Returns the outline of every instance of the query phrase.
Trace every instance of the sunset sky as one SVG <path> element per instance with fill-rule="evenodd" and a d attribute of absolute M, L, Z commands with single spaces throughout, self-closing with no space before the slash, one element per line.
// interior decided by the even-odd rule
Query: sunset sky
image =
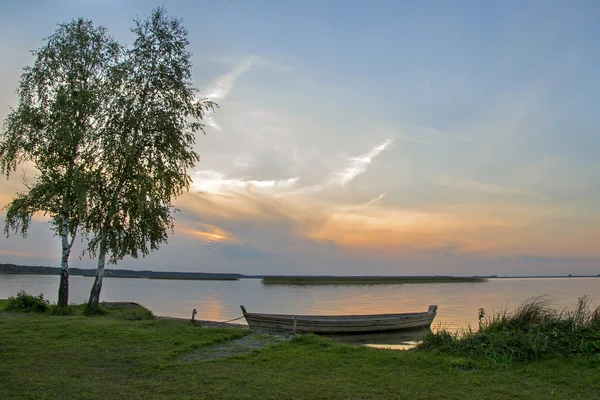
<path fill-rule="evenodd" d="M 260 1 L 256 0 L 178 1 L 56 0 L 0 3 L 0 118 L 4 119 L 17 100 L 15 93 L 22 67 L 33 63 L 29 50 L 38 48 L 60 23 L 82 16 L 106 27 L 121 43 L 132 44 L 132 19 L 147 17 L 153 7 L 164 4 L 170 14 L 184 19 L 194 63 L 193 80 L 201 95 L 217 102 L 221 108 L 206 120 L 206 136 L 198 135 L 196 145 L 202 159 L 191 173 L 194 182 L 189 193 L 177 199 L 176 229 L 168 244 L 144 260 L 124 259 L 121 268 L 263 274 L 408 275 L 418 274 L 479 275 L 598 274 L 600 270 L 600 5 L 598 1 Z M 0 237 L 0 263 L 59 266 L 60 243 L 41 216 L 34 224 L 28 238 Z M 0 206 L 5 206 L 21 187 L 21 170 L 10 181 L 0 180 Z M 72 257 L 72 266 L 93 268 L 94 260 L 76 258 L 81 246 Z M 35 174 L 33 167 L 24 166 L 25 174 Z"/>

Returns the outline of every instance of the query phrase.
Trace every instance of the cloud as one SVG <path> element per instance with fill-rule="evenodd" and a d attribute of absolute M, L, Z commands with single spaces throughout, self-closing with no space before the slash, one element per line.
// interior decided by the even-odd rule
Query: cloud
<path fill-rule="evenodd" d="M 0 256 L 7 256 L 28 257 L 34 257 L 41 258 L 48 257 L 48 254 L 40 254 L 37 252 L 33 252 L 17 251 L 5 249 L 0 249 Z"/>
<path fill-rule="evenodd" d="M 230 92 L 233 88 L 238 78 L 252 67 L 257 61 L 257 57 L 250 57 L 245 60 L 232 71 L 230 73 L 223 75 L 218 78 L 207 88 L 202 96 L 212 101 L 221 100 L 228 96 Z"/>
<path fill-rule="evenodd" d="M 502 186 L 470 180 L 444 175 L 441 175 L 437 178 L 436 183 L 442 186 L 450 187 L 480 192 L 496 195 L 512 195 L 529 196 L 547 199 L 547 197 L 534 192 L 522 189 Z"/>
<path fill-rule="evenodd" d="M 179 231 L 190 237 L 201 240 L 206 244 L 211 244 L 224 242 L 233 243 L 241 243 L 241 241 L 229 232 L 214 225 L 205 223 L 191 223 L 188 221 L 184 221 L 184 225 L 190 225 L 179 228 Z"/>
<path fill-rule="evenodd" d="M 216 171 L 208 170 L 201 170 L 193 172 L 193 179 L 192 188 L 197 191 L 214 194 L 223 194 L 234 191 L 256 189 L 262 190 L 267 189 L 288 189 L 298 183 L 299 177 L 294 177 L 286 179 L 274 180 L 248 180 L 236 178 L 227 178 L 225 174 Z"/>
<path fill-rule="evenodd" d="M 320 184 L 317 184 L 313 185 L 301 187 L 292 191 L 288 191 L 280 193 L 275 194 L 275 197 L 283 197 L 290 196 L 307 194 L 320 192 L 324 190 L 326 187 L 326 185 Z"/>
<path fill-rule="evenodd" d="M 253 66 L 259 63 L 259 59 L 253 56 L 246 59 L 230 72 L 217 78 L 213 83 L 205 88 L 200 96 L 209 100 L 217 102 L 226 98 L 232 90 L 240 76 L 246 72 Z M 223 130 L 214 119 L 212 110 L 205 113 L 205 123 L 217 130 Z"/>
<path fill-rule="evenodd" d="M 233 159 L 233 163 L 236 167 L 245 168 L 249 168 L 255 165 L 254 157 L 250 154 L 243 154 L 237 156 Z"/>
<path fill-rule="evenodd" d="M 191 239 L 200 241 L 211 250 L 226 254 L 230 256 L 239 257 L 254 256 L 265 255 L 261 251 L 239 239 L 234 233 L 210 223 L 195 222 L 189 220 L 181 221 L 182 227 L 178 228 L 178 232 Z"/>
<path fill-rule="evenodd" d="M 320 192 L 328 188 L 335 187 L 345 187 L 355 178 L 359 175 L 367 171 L 368 167 L 377 156 L 392 144 L 392 139 L 387 139 L 382 143 L 373 147 L 369 152 L 360 156 L 347 158 L 347 165 L 343 168 L 332 173 L 326 181 L 312 185 L 301 187 L 292 191 L 278 193 L 275 197 L 283 197 L 293 195 L 300 195 Z"/>
<path fill-rule="evenodd" d="M 296 253 L 300 249 L 310 250 L 316 243 L 308 237 L 311 233 L 320 229 L 328 218 L 326 210 L 315 209 L 314 204 L 307 205 L 276 199 L 266 191 L 249 191 L 239 190 L 226 197 L 222 195 L 206 193 L 189 193 L 178 200 L 177 205 L 182 211 L 178 222 L 187 229 L 186 236 L 196 238 L 211 246 L 234 245 L 246 247 L 238 250 L 258 252 L 268 255 Z"/>
<path fill-rule="evenodd" d="M 356 205 L 348 206 L 344 206 L 337 208 L 341 211 L 356 211 L 363 210 L 369 208 L 377 203 L 379 203 L 385 196 L 385 194 L 381 194 L 376 197 L 368 201 L 368 202 Z"/>
<path fill-rule="evenodd" d="M 438 144 L 438 140 L 433 138 L 429 139 L 422 138 L 416 137 L 403 133 L 399 133 L 395 135 L 396 139 L 403 142 L 421 144 Z"/>
<path fill-rule="evenodd" d="M 349 158 L 348 163 L 349 165 L 340 171 L 336 172 L 330 180 L 330 184 L 338 185 L 342 187 L 347 185 L 349 183 L 357 176 L 367 171 L 368 167 L 374 159 L 392 143 L 392 139 L 387 139 L 381 144 L 376 146 L 367 153 L 361 156 Z"/>
<path fill-rule="evenodd" d="M 434 128 L 423 126 L 404 126 L 397 128 L 387 128 L 386 131 L 396 131 L 393 138 L 401 142 L 419 144 L 437 145 L 443 142 L 455 142 L 466 143 L 472 141 L 469 137 L 463 134 L 439 130 Z"/>

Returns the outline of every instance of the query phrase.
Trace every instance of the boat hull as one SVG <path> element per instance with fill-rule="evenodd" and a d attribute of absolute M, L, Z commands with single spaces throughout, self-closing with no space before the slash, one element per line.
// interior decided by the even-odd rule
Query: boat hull
<path fill-rule="evenodd" d="M 430 327 L 436 314 L 437 306 L 430 306 L 429 311 L 420 313 L 365 315 L 325 316 L 248 313 L 242 305 L 241 307 L 249 327 L 255 329 L 288 331 L 306 333 L 336 334 L 382 332 L 387 332 L 407 330 Z"/>

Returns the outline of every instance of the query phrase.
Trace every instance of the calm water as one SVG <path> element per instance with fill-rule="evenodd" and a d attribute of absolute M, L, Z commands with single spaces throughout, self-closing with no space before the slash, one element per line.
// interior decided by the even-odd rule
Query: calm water
<path fill-rule="evenodd" d="M 600 305 L 600 278 L 526 278 L 492 279 L 482 283 L 366 285 L 296 286 L 263 285 L 259 279 L 245 279 L 237 281 L 193 281 L 105 278 L 102 292 L 101 301 L 131 301 L 139 303 L 152 310 L 155 315 L 189 318 L 194 307 L 198 310 L 197 319 L 224 321 L 241 316 L 240 305 L 244 305 L 249 312 L 313 314 L 369 314 L 425 311 L 431 303 L 439 306 L 434 326 L 442 325 L 453 330 L 469 325 L 477 327 L 478 308 L 483 307 L 489 313 L 494 310 L 507 309 L 512 310 L 520 302 L 534 295 L 550 295 L 555 306 L 573 308 L 580 296 L 589 295 L 593 308 Z M 0 275 L 0 298 L 6 298 L 22 290 L 35 294 L 43 293 L 49 301 L 56 301 L 59 277 L 35 275 Z M 73 276 L 70 281 L 70 301 L 78 303 L 87 301 L 93 278 Z M 235 322 L 245 323 L 244 319 Z"/>

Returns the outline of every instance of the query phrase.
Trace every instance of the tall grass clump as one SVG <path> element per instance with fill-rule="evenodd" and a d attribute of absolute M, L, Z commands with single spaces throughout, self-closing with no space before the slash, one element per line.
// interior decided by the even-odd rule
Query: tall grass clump
<path fill-rule="evenodd" d="M 523 361 L 578 354 L 591 355 L 596 354 L 600 357 L 600 307 L 592 311 L 587 297 L 579 298 L 576 308 L 572 310 L 567 309 L 557 310 L 552 308 L 548 297 L 535 297 L 524 301 L 512 314 L 504 310 L 487 317 L 484 309 L 479 310 L 479 330 L 470 328 L 454 333 L 441 329 L 436 332 L 429 332 L 418 346 L 419 349 L 437 349 L 443 352 L 465 355 L 482 356 L 498 361 L 514 360 Z"/>

